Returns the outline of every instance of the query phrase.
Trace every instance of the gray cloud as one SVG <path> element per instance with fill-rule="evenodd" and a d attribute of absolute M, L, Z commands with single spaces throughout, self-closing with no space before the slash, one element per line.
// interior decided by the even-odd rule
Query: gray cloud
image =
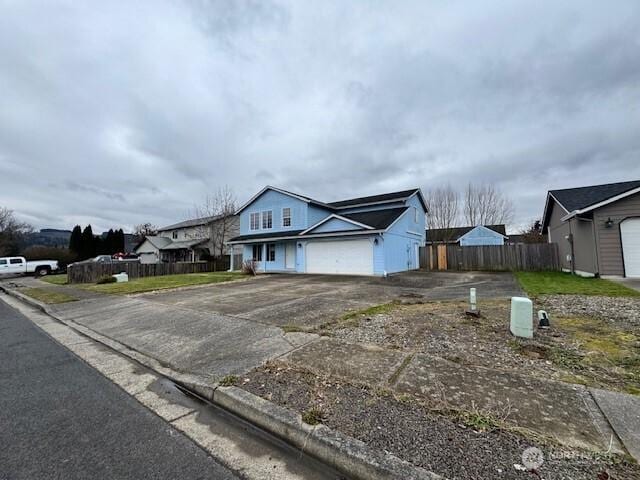
<path fill-rule="evenodd" d="M 444 183 L 463 186 L 468 181 L 494 182 L 513 199 L 520 224 L 542 213 L 546 189 L 640 178 L 640 32 L 640 5 L 633 0 L 616 2 L 615 8 L 596 1 L 472 4 L 459 2 L 367 3 L 205 0 L 118 2 L 95 5 L 11 0 L 0 5 L 0 201 L 37 227 L 65 227 L 90 222 L 98 229 L 146 222 L 166 224 L 183 219 L 208 193 L 225 184 L 233 186 L 242 201 L 266 184 L 274 184 L 328 201 L 413 186 L 427 188 Z"/>

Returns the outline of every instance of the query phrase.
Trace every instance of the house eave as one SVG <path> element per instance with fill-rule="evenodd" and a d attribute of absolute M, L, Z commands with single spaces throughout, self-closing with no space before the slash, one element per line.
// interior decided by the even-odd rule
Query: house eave
<path fill-rule="evenodd" d="M 375 234 L 383 233 L 386 230 L 378 229 L 373 230 L 346 231 L 338 232 L 330 232 L 314 234 L 308 234 L 304 235 L 300 234 L 291 236 L 273 237 L 259 237 L 250 239 L 234 241 L 228 241 L 224 243 L 227 245 L 245 244 L 258 243 L 267 243 L 285 240 L 302 240 L 315 238 L 336 237 L 355 236 Z"/>
<path fill-rule="evenodd" d="M 623 193 L 597 203 L 591 205 L 581 209 L 577 209 L 570 212 L 565 216 L 561 218 L 562 221 L 566 221 L 576 216 L 581 215 L 615 202 L 640 192 L 640 187 L 639 187 Z"/>

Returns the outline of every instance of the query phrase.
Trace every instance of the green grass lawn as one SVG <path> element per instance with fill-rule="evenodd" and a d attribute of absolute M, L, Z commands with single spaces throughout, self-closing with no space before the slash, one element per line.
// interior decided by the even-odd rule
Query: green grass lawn
<path fill-rule="evenodd" d="M 78 287 L 102 293 L 115 294 L 129 294 L 147 292 L 157 290 L 208 284 L 237 280 L 248 277 L 240 272 L 209 272 L 205 273 L 183 274 L 140 278 L 131 280 L 128 282 L 97 285 L 93 284 L 79 284 Z"/>
<path fill-rule="evenodd" d="M 20 293 L 46 304 L 56 304 L 69 302 L 78 300 L 71 296 L 61 292 L 51 291 L 45 289 L 39 288 L 27 288 L 22 290 L 21 288 Z"/>
<path fill-rule="evenodd" d="M 640 296 L 640 292 L 611 281 L 598 278 L 587 278 L 562 272 L 515 272 L 515 275 L 521 286 L 529 296 L 535 296 L 549 294 L 562 294 L 595 295 L 617 297 L 624 296 L 629 297 L 636 296 Z"/>
<path fill-rule="evenodd" d="M 39 278 L 42 280 L 48 283 L 50 283 L 56 285 L 66 285 L 67 283 L 67 274 L 57 274 L 55 275 L 50 275 L 43 277 Z"/>

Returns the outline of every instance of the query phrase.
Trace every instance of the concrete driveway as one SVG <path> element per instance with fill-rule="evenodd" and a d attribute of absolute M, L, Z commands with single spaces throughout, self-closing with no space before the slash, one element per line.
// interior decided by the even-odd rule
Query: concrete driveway
<path fill-rule="evenodd" d="M 318 339 L 316 334 L 284 330 L 280 326 L 293 325 L 309 329 L 341 317 L 346 311 L 357 310 L 403 298 L 445 299 L 466 297 L 470 286 L 476 286 L 480 298 L 505 297 L 521 293 L 512 275 L 491 273 L 439 273 L 412 272 L 385 278 L 306 275 L 270 275 L 242 281 L 133 296 L 99 295 L 77 301 L 48 306 L 49 312 L 60 320 L 89 329 L 146 356 L 175 371 L 192 374 L 207 382 L 219 380 L 224 375 L 245 373 L 268 360 L 276 358 Z"/>
<path fill-rule="evenodd" d="M 431 272 L 415 271 L 394 275 L 387 278 L 347 276 L 281 274 L 261 277 L 245 282 L 212 285 L 195 289 L 187 289 L 147 294 L 140 297 L 150 301 L 197 311 L 212 313 L 280 326 L 289 325 L 303 327 L 314 327 L 340 317 L 347 312 L 406 298 L 431 300 L 467 298 L 471 287 L 476 287 L 479 298 L 503 298 L 523 294 L 512 274 L 506 273 L 456 272 Z"/>

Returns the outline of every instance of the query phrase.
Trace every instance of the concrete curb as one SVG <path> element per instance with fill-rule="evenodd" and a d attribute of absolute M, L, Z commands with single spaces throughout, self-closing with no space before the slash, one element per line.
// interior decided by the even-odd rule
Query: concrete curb
<path fill-rule="evenodd" d="M 342 434 L 323 425 L 311 426 L 303 422 L 300 415 L 237 387 L 221 387 L 216 384 L 209 384 L 197 377 L 175 371 L 163 365 L 158 361 L 117 342 L 75 322 L 61 320 L 50 311 L 47 305 L 26 296 L 17 291 L 0 286 L 1 291 L 43 312 L 57 321 L 66 325 L 81 334 L 141 364 L 160 375 L 178 384 L 200 397 L 222 408 L 314 457 L 355 480 L 397 480 L 437 480 L 443 477 L 415 466 L 392 455 L 384 453 L 369 447 L 363 442 Z"/>

